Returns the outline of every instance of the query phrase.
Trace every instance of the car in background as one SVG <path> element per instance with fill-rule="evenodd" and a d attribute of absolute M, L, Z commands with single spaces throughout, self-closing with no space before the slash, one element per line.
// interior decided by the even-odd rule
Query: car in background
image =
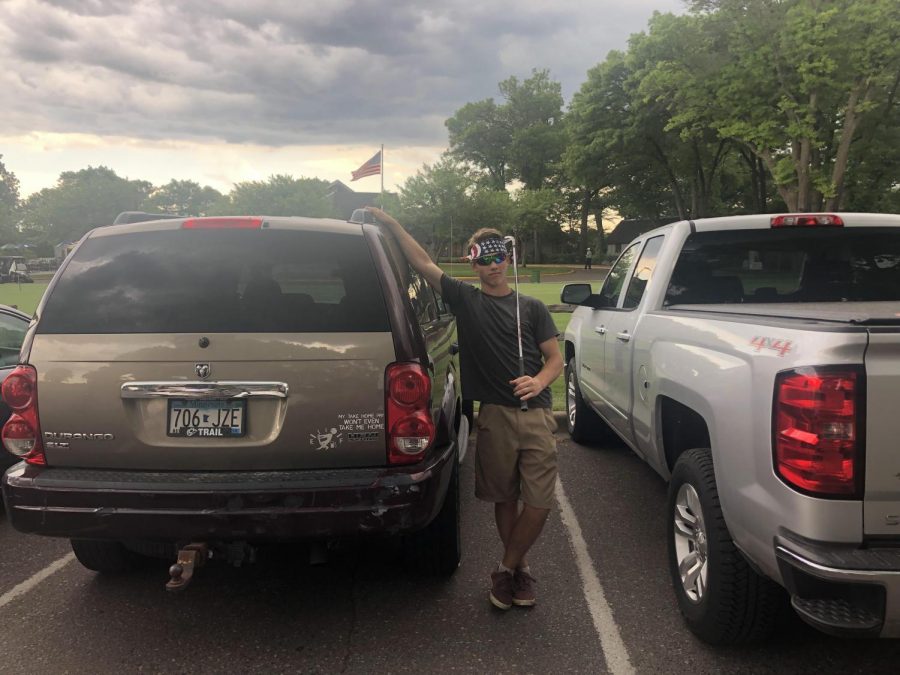
<path fill-rule="evenodd" d="M 26 260 L 23 256 L 0 256 L 0 283 L 34 283 L 30 275 Z"/>
<path fill-rule="evenodd" d="M 399 535 L 413 569 L 450 576 L 460 563 L 459 464 L 466 448 L 469 427 L 462 416 L 454 317 L 438 296 L 408 264 L 392 235 L 378 225 L 317 218 L 222 217 L 173 219 L 100 227 L 87 234 L 65 261 L 42 298 L 19 365 L 2 390 L 16 413 L 3 428 L 3 443 L 25 460 L 4 476 L 3 495 L 11 525 L 20 531 L 70 539 L 76 556 L 85 567 L 105 574 L 126 569 L 135 554 L 168 556 L 201 549 L 239 564 L 260 542 L 310 540 L 319 543 L 356 536 Z"/>
<path fill-rule="evenodd" d="M 0 305 L 0 385 L 18 364 L 20 349 L 26 333 L 31 317 L 15 308 L 5 305 Z M 4 449 L 0 453 L 0 472 L 21 460 Z M 0 425 L 5 424 L 12 412 L 5 402 L 0 399 Z"/>

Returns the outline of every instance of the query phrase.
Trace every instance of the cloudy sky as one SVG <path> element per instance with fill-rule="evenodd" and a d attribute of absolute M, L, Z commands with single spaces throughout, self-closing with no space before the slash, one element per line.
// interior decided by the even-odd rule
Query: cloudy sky
<path fill-rule="evenodd" d="M 561 82 L 566 100 L 580 87 L 589 68 L 603 60 L 609 50 L 625 48 L 629 34 L 644 30 L 653 11 L 683 13 L 683 0 L 282 0 L 0 0 L 0 152 L 7 167 L 19 177 L 23 196 L 54 184 L 60 172 L 103 164 L 125 177 L 164 183 L 172 178 L 193 179 L 226 192 L 237 181 L 263 179 L 275 173 L 343 180 L 384 143 L 386 163 L 385 188 L 393 189 L 426 163 L 433 163 L 448 145 L 444 120 L 467 102 L 498 96 L 497 83 L 511 75 L 526 79 L 534 68 L 549 68 L 552 77 Z M 378 191 L 378 176 L 352 183 L 354 189 Z"/>

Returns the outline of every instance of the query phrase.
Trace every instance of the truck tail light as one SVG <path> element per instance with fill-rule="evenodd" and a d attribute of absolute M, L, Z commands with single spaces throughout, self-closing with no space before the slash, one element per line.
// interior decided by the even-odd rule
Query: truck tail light
<path fill-rule="evenodd" d="M 7 451 L 31 464 L 47 465 L 41 435 L 37 404 L 37 373 L 33 366 L 19 365 L 4 380 L 2 387 L 2 397 L 13 412 L 0 433 L 4 446 Z"/>
<path fill-rule="evenodd" d="M 423 368 L 418 363 L 393 363 L 385 370 L 386 416 L 385 422 L 388 460 L 389 464 L 411 464 L 420 461 L 435 438 L 435 427 L 431 415 L 431 380 Z"/>
<path fill-rule="evenodd" d="M 182 225 L 182 229 L 261 229 L 263 221 L 262 217 L 201 217 L 186 219 Z"/>
<path fill-rule="evenodd" d="M 773 441 L 774 463 L 777 475 L 790 486 L 817 497 L 861 498 L 864 454 L 864 371 L 862 367 L 843 366 L 839 367 L 809 367 L 780 373 L 776 376 L 773 418 Z"/>
<path fill-rule="evenodd" d="M 770 219 L 770 227 L 774 228 L 797 227 L 843 227 L 844 223 L 840 216 L 833 214 L 793 214 L 774 216 Z"/>

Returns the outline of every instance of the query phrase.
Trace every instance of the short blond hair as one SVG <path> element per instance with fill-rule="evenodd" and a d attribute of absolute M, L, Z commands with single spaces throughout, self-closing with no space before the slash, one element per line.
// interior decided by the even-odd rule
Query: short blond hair
<path fill-rule="evenodd" d="M 469 252 L 474 245 L 488 239 L 496 238 L 502 240 L 503 236 L 501 232 L 493 228 L 480 228 L 469 239 L 466 246 L 466 250 Z"/>

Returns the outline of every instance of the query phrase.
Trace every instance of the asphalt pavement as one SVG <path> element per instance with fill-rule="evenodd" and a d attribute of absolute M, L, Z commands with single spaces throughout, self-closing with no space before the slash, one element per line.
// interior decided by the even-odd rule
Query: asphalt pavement
<path fill-rule="evenodd" d="M 334 548 L 326 565 L 311 565 L 304 546 L 272 546 L 261 549 L 256 563 L 236 569 L 215 561 L 203 568 L 183 595 L 165 592 L 167 561 L 156 561 L 122 577 L 101 577 L 72 562 L 67 542 L 21 535 L 0 515 L 0 614 L 6 647 L 0 665 L 2 673 L 425 673 L 898 673 L 900 641 L 854 641 L 834 639 L 814 631 L 787 612 L 779 633 L 767 644 L 716 650 L 697 641 L 681 622 L 665 563 L 665 483 L 624 446 L 581 447 L 559 432 L 561 501 L 530 557 L 538 585 L 538 607 L 497 611 L 487 602 L 488 574 L 501 555 L 489 507 L 473 498 L 473 450 L 468 455 L 462 469 L 464 554 L 461 566 L 451 580 L 439 581 L 410 572 L 403 564 L 395 541 L 359 541 Z"/>

